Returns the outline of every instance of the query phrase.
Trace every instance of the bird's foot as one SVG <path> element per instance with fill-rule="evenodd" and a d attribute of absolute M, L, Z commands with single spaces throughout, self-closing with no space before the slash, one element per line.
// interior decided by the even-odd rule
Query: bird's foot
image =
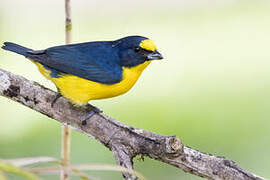
<path fill-rule="evenodd" d="M 61 97 L 62 97 L 61 93 L 57 92 L 57 93 L 52 102 L 51 103 L 51 107 L 53 107 L 57 100 Z"/>
<path fill-rule="evenodd" d="M 95 106 L 88 104 L 87 106 L 91 108 L 91 111 L 90 112 L 82 122 L 82 125 L 86 125 L 87 123 L 87 119 L 90 119 L 93 115 L 97 113 L 98 114 L 104 112 L 102 110 Z"/>

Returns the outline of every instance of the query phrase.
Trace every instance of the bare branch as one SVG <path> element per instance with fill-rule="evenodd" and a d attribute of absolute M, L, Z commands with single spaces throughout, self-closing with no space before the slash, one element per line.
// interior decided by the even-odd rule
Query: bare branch
<path fill-rule="evenodd" d="M 69 166 L 70 162 L 70 151 L 71 135 L 71 131 L 67 126 L 63 125 L 62 128 L 62 145 L 61 149 L 62 163 L 63 169 L 65 169 L 65 167 Z M 72 37 L 71 31 L 72 29 L 71 12 L 71 6 L 70 1 L 72 0 L 65 0 L 65 39 L 65 43 L 70 45 Z M 61 180 L 69 180 L 69 178 L 68 173 L 64 170 L 62 171 L 61 172 Z"/>
<path fill-rule="evenodd" d="M 209 154 L 203 153 L 183 145 L 177 137 L 173 136 L 164 136 L 140 129 L 129 126 L 121 122 L 115 120 L 103 114 L 96 114 L 88 120 L 86 125 L 82 125 L 82 122 L 91 109 L 91 107 L 82 109 L 72 106 L 65 98 L 61 98 L 54 104 L 54 108 L 51 107 L 51 102 L 54 98 L 56 93 L 34 82 L 27 80 L 22 77 L 5 71 L 0 69 L 0 95 L 7 97 L 24 105 L 48 116 L 71 128 L 76 130 L 96 139 L 112 151 L 119 165 L 132 169 L 132 159 L 137 155 L 141 154 L 176 167 L 192 174 L 210 179 L 235 180 L 262 180 L 264 179 L 242 169 L 234 162 L 223 157 L 219 157 Z M 135 180 L 134 176 L 124 173 L 125 179 Z"/>
<path fill-rule="evenodd" d="M 128 169 L 133 169 L 133 164 L 132 160 L 133 156 L 132 155 L 128 149 L 128 147 L 122 144 L 112 144 L 111 147 L 111 149 L 113 153 L 117 163 L 118 163 L 118 165 L 122 166 Z M 137 179 L 136 176 L 128 173 L 123 173 L 123 177 L 126 179 L 132 180 L 136 180 Z"/>

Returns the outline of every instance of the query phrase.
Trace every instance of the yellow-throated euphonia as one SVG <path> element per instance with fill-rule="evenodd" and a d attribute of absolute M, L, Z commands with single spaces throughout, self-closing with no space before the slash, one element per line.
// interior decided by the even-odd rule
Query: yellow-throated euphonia
<path fill-rule="evenodd" d="M 36 64 L 41 74 L 54 83 L 62 96 L 66 97 L 69 101 L 78 106 L 86 105 L 91 100 L 108 98 L 120 95 L 128 91 L 136 83 L 142 72 L 149 64 L 152 60 L 163 59 L 162 55 L 158 52 L 156 47 L 152 40 L 141 36 L 129 36 L 113 41 L 99 41 L 57 46 L 42 50 L 34 50 L 9 42 L 5 42 L 2 48 L 22 55 L 29 59 Z"/>

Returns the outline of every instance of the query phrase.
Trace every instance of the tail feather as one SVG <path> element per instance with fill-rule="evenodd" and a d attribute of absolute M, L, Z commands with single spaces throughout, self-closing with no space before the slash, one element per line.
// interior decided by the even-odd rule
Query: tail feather
<path fill-rule="evenodd" d="M 25 56 L 26 57 L 28 56 L 28 52 L 30 51 L 34 51 L 33 50 L 19 45 L 11 42 L 5 42 L 3 46 L 2 45 L 2 49 L 14 52 Z"/>

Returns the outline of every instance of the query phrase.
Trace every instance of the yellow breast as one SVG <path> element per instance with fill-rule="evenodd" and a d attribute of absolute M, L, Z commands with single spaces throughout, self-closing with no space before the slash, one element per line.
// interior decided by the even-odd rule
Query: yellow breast
<path fill-rule="evenodd" d="M 72 75 L 64 75 L 58 78 L 54 78 L 50 77 L 50 71 L 44 68 L 41 64 L 34 62 L 38 67 L 39 71 L 47 78 L 51 80 L 58 88 L 63 96 L 67 98 L 74 104 L 79 106 L 87 104 L 91 100 L 108 98 L 117 96 L 125 93 L 132 88 L 140 76 L 142 72 L 150 63 L 148 60 L 147 62 L 131 68 L 123 68 L 123 77 L 121 82 L 112 85 L 108 85 L 95 82 L 85 79 Z"/>

